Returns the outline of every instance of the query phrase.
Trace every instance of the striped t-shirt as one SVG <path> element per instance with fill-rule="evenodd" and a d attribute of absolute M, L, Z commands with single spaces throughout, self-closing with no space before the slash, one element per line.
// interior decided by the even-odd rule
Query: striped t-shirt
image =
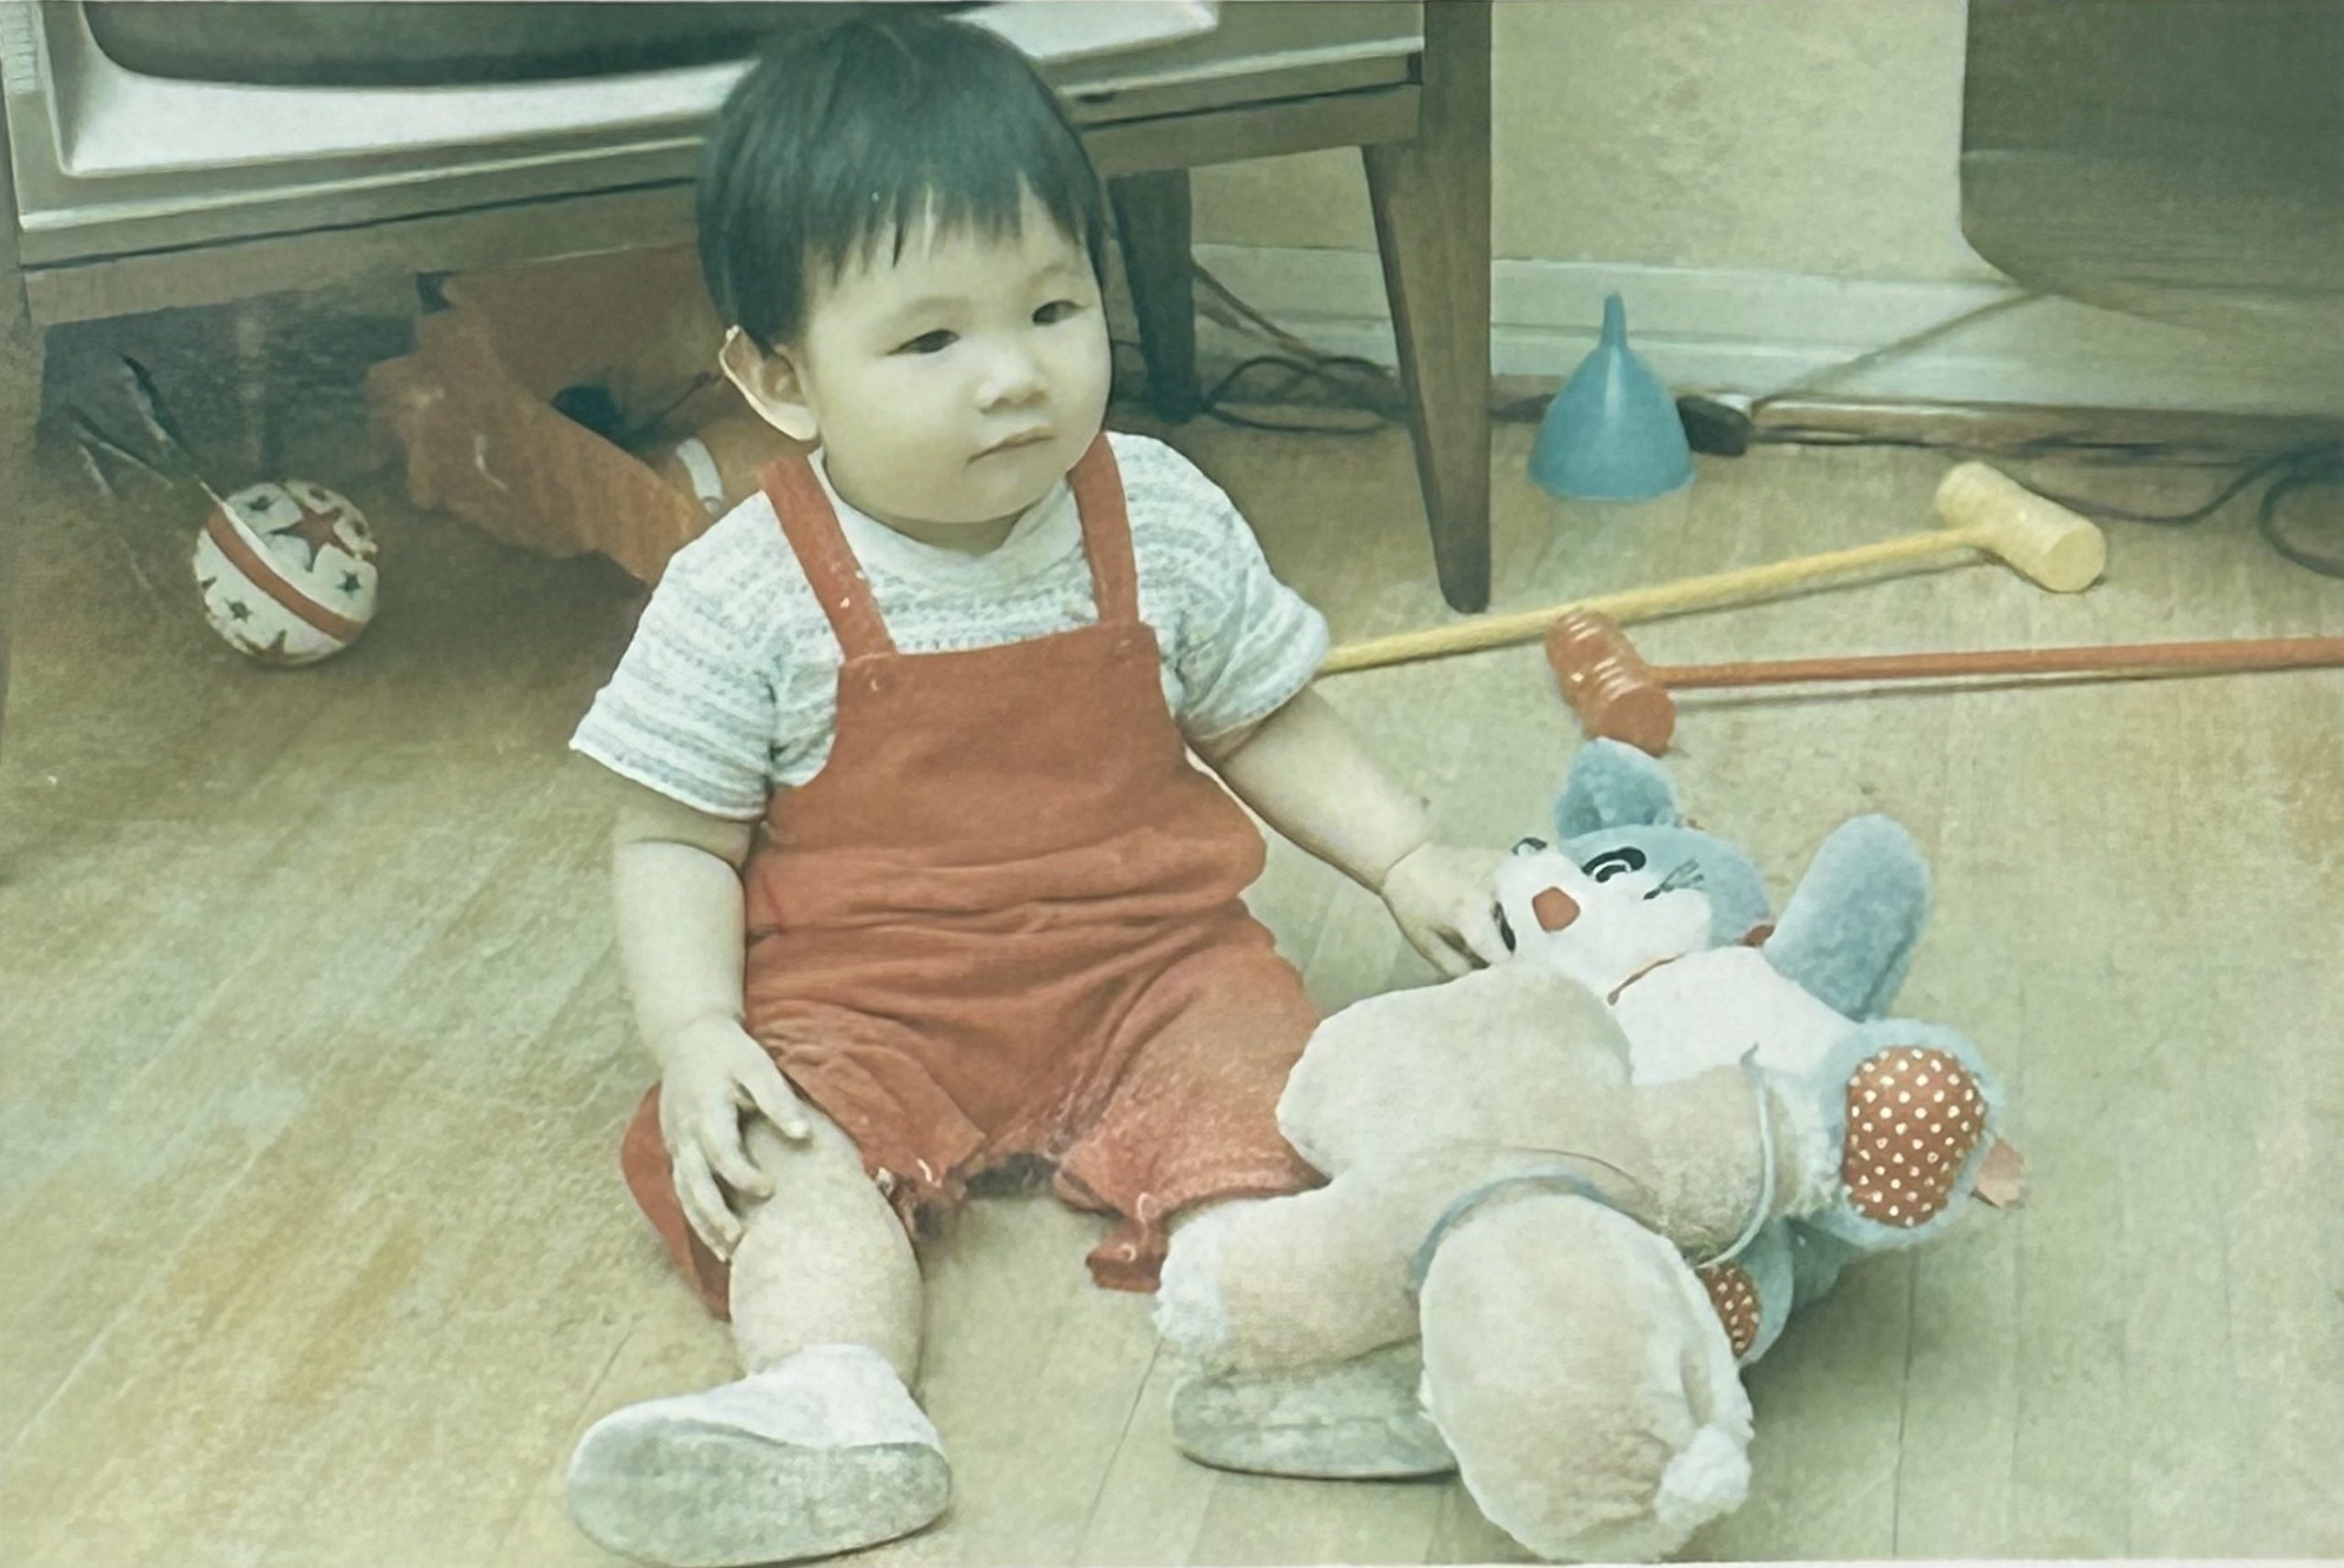
<path fill-rule="evenodd" d="M 841 649 L 763 493 L 743 502 L 670 560 L 616 669 L 573 736 L 570 746 L 628 778 L 707 814 L 741 821 L 760 816 L 776 789 L 801 784 L 819 772 L 830 751 Z M 1267 717 L 1307 685 L 1327 651 L 1324 618 L 1270 572 L 1249 526 L 1223 492 L 1176 450 L 1148 437 L 1110 435 L 1125 490 L 1143 618 L 1160 641 L 1162 687 L 1169 711 L 1191 740 L 1208 740 Z M 919 544 L 863 515 L 831 492 L 818 456 L 815 465 L 895 643 L 903 654 L 960 651 L 1031 639 L 1096 622 L 1097 614 L 1073 497 L 1063 481 L 1022 517 L 1001 546 L 979 557 Z"/>

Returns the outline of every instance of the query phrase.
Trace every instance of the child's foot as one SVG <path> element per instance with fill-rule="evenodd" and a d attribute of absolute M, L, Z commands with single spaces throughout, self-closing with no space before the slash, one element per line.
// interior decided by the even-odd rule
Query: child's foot
<path fill-rule="evenodd" d="M 1448 1474 L 1456 1463 L 1418 1401 L 1422 1360 L 1419 1344 L 1411 1339 L 1333 1366 L 1263 1373 L 1216 1370 L 1193 1372 L 1175 1386 L 1170 1402 L 1175 1443 L 1187 1456 L 1211 1466 L 1258 1474 L 1326 1479 L 1396 1478 Z"/>
<path fill-rule="evenodd" d="M 581 1530 L 606 1549 L 673 1568 L 710 1568 L 830 1556 L 909 1534 L 938 1519 L 950 1498 L 949 1472 L 937 1433 L 884 1357 L 860 1345 L 811 1346 L 764 1372 L 706 1391 L 636 1404 L 609 1414 L 587 1432 L 571 1459 L 567 1486 L 570 1512 Z"/>

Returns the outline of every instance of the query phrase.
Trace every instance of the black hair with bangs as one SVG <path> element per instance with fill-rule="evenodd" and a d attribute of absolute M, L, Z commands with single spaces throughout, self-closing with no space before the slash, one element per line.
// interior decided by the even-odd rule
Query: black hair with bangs
<path fill-rule="evenodd" d="M 707 289 L 718 311 L 766 351 L 800 341 L 813 284 L 836 276 L 892 234 L 895 254 L 926 217 L 991 238 L 1014 236 L 1027 188 L 1068 237 L 1082 245 L 1103 288 L 1106 226 L 1098 176 L 1065 107 L 1022 51 L 996 35 L 920 5 L 835 6 L 836 16 L 779 32 L 720 109 L 703 152 L 696 192 L 699 246 Z"/>

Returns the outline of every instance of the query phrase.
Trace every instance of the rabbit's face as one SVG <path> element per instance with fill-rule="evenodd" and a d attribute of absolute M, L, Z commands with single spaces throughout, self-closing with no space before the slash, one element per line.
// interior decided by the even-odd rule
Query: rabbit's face
<path fill-rule="evenodd" d="M 1710 946 L 1711 908 L 1694 861 L 1658 867 L 1636 846 L 1622 845 L 1594 854 L 1583 863 L 1536 838 L 1522 840 L 1498 871 L 1496 912 L 1502 935 L 1517 959 L 1545 965 L 1606 996 L 1647 968 Z"/>

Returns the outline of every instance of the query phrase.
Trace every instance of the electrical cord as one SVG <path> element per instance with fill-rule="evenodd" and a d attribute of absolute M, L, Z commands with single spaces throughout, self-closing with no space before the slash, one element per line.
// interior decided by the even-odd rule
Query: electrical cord
<path fill-rule="evenodd" d="M 2199 503 L 2176 511 L 2146 511 L 2067 492 L 2026 477 L 2025 487 L 2047 500 L 2099 520 L 2170 528 L 2201 524 L 2258 483 L 2269 481 L 2254 513 L 2257 531 L 2273 551 L 2293 564 L 2326 577 L 2344 579 L 2344 554 L 2318 550 L 2292 537 L 2282 510 L 2288 498 L 2306 489 L 2344 487 L 2344 439 L 2302 444 L 2251 458 Z M 1755 431 L 1753 439 L 1775 444 L 1912 447 L 2017 464 L 2059 457 L 2097 457 L 2122 462 L 2155 462 L 2194 454 L 2172 443 L 2111 441 L 2078 435 L 2056 434 L 1996 446 L 1888 436 L 1872 437 L 1795 426 L 1776 426 Z"/>
<path fill-rule="evenodd" d="M 1280 351 L 1253 355 L 1224 373 L 1202 396 L 1199 414 L 1237 427 L 1280 433 L 1361 436 L 1407 418 L 1405 397 L 1397 377 L 1389 368 L 1356 356 L 1326 354 L 1259 311 L 1199 263 L 1193 274 L 1204 290 L 1199 308 L 1222 324 L 1266 341 Z M 2269 481 L 2255 512 L 2257 532 L 2283 559 L 2324 576 L 2344 579 L 2344 556 L 2304 545 L 2284 521 L 2284 503 L 2306 489 L 2344 490 L 2344 439 L 2295 446 L 2249 459 L 2203 502 L 2178 512 L 2149 512 L 2067 494 L 2028 481 L 2028 488 L 2054 503 L 2103 520 L 2164 527 L 2189 526 L 2208 518 L 2259 482 Z M 2111 440 L 2079 432 L 2060 432 L 1998 446 L 1889 435 L 1873 436 L 1811 426 L 1774 424 L 1750 428 L 1748 441 L 1770 444 L 1910 447 L 2013 463 L 2063 458 L 2150 463 L 2196 454 L 2172 442 Z M 1983 319 L 2047 297 L 2029 291 L 1995 299 L 1800 379 L 1751 402 L 1749 415 Z M 1332 394 L 1339 408 L 1364 419 L 1270 420 L 1234 412 L 1228 404 L 1276 405 L 1312 384 Z M 1538 418 L 1550 399 L 1541 395 L 1493 406 L 1492 417 L 1509 421 Z M 1284 375 L 1272 384 L 1247 386 L 1248 379 L 1273 369 Z M 1118 340 L 1114 347 L 1138 354 L 1140 346 Z"/>
<path fill-rule="evenodd" d="M 2328 449 L 2325 459 L 2275 480 L 2265 492 L 2258 507 L 2257 530 L 2274 551 L 2294 564 L 2329 578 L 2344 578 L 2344 553 L 2316 551 L 2291 539 L 2282 523 L 2282 506 L 2286 498 L 2301 490 L 2316 487 L 2344 492 L 2344 445 Z M 2339 497 L 2339 504 L 2330 512 L 2331 527 L 2344 515 L 2344 497 Z M 2344 534 L 2344 528 L 2334 528 L 2336 533 Z"/>
<path fill-rule="evenodd" d="M 2277 451 L 2248 461 L 2198 505 L 2174 512 L 2147 512 L 2102 502 L 2085 502 L 2030 483 L 2035 492 L 2072 510 L 2088 510 L 2100 518 L 2162 527 L 2186 527 L 2202 522 L 2266 476 L 2282 471 L 2291 474 L 2320 457 L 2325 449 L 2304 448 Z M 2009 454 L 2015 457 L 2049 455 L 2038 452 Z"/>

